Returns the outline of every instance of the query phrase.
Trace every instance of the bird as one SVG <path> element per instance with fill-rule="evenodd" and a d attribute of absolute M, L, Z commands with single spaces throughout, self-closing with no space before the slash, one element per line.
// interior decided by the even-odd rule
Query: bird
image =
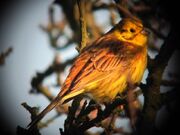
<path fill-rule="evenodd" d="M 93 42 L 85 47 L 77 57 L 74 62 L 67 77 L 64 82 L 59 93 L 47 107 L 27 126 L 27 129 L 33 129 L 38 122 L 50 111 L 57 106 L 68 102 L 76 97 L 80 95 L 84 95 L 88 96 L 94 100 L 98 103 L 107 103 L 111 102 L 115 99 L 117 95 L 122 93 L 126 91 L 129 86 L 134 86 L 140 84 L 145 70 L 147 65 L 147 54 L 148 34 L 147 30 L 143 25 L 142 21 L 130 18 L 122 18 L 113 28 Z"/>

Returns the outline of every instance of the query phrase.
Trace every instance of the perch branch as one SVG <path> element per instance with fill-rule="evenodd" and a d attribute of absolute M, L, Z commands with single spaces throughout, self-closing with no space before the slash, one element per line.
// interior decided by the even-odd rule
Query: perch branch
<path fill-rule="evenodd" d="M 84 103 L 81 107 L 81 109 L 79 112 L 78 109 L 80 104 L 80 101 L 83 99 L 81 98 L 76 98 L 78 99 L 74 99 L 74 100 L 71 107 L 69 109 L 69 113 L 67 119 L 66 119 L 64 127 L 65 127 L 64 132 L 62 129 L 60 130 L 62 135 L 71 134 L 78 134 L 83 135 L 86 130 L 94 126 L 96 126 L 99 124 L 101 124 L 101 122 L 110 116 L 114 109 L 118 107 L 118 106 L 126 103 L 126 101 L 119 98 L 117 98 L 111 103 L 107 105 L 106 106 L 104 110 L 102 110 L 100 106 L 96 104 L 95 103 L 95 102 L 91 100 L 87 106 L 87 104 L 86 100 Z M 92 119 L 87 115 L 91 112 L 95 110 L 96 108 L 97 110 L 97 114 L 95 118 Z M 78 114 L 77 112 L 78 111 Z"/>
<path fill-rule="evenodd" d="M 106 106 L 106 108 L 102 111 L 103 110 L 98 110 L 98 113 L 96 118 L 90 121 L 88 121 L 84 122 L 84 124 L 80 126 L 81 131 L 84 131 L 94 126 L 98 123 L 100 122 L 109 116 L 116 107 L 122 104 L 125 104 L 126 103 L 125 100 L 120 100 L 122 99 L 117 98 L 114 102 Z"/>

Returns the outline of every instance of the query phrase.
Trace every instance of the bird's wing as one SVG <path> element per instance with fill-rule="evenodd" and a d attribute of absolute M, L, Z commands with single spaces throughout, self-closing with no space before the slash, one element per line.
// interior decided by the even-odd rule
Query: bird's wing
<path fill-rule="evenodd" d="M 70 73 L 65 81 L 65 82 L 60 93 L 60 96 L 65 97 L 64 100 L 66 100 L 78 95 L 84 92 L 84 88 L 91 83 L 99 81 L 109 77 L 110 73 L 111 73 L 119 67 L 123 70 L 127 67 L 129 63 L 130 63 L 128 59 L 129 55 L 126 55 L 127 50 L 125 50 L 126 48 L 122 43 L 118 41 L 113 41 L 112 43 L 112 40 L 108 41 L 104 40 L 97 41 L 93 46 L 90 46 L 83 51 L 78 57 L 75 61 L 75 62 L 70 71 Z"/>

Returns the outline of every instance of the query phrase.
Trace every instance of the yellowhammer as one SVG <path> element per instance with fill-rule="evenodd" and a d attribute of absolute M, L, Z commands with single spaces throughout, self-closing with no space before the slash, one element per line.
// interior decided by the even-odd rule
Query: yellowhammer
<path fill-rule="evenodd" d="M 100 103 L 110 102 L 115 98 L 118 93 L 121 93 L 126 90 L 129 85 L 134 85 L 139 84 L 141 80 L 146 67 L 147 59 L 147 44 L 148 36 L 141 22 L 133 19 L 125 18 L 120 21 L 117 25 L 108 32 L 94 42 L 90 45 L 83 49 L 80 55 L 78 56 L 73 65 L 68 76 L 63 85 L 60 92 L 54 100 L 38 115 L 36 119 L 29 124 L 28 127 L 31 128 L 40 120 L 42 119 L 44 115 L 50 111 L 58 105 L 70 100 L 76 96 L 81 94 L 85 94 L 91 97 L 96 101 Z"/>

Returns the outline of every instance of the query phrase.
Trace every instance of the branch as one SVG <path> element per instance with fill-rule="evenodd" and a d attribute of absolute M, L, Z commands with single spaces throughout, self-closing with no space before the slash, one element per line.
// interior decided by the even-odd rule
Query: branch
<path fill-rule="evenodd" d="M 68 64 L 73 64 L 71 63 L 75 60 L 73 59 L 69 59 L 71 60 L 68 60 L 64 63 L 57 64 L 53 65 L 55 64 L 49 66 L 43 73 L 37 73 L 35 77 L 34 76 L 31 82 L 31 87 L 32 85 L 33 90 L 29 91 L 32 93 L 38 93 L 42 91 L 43 90 L 38 89 L 42 86 L 39 84 L 42 84 L 43 80 L 48 76 L 55 72 L 63 72 L 65 68 Z"/>
<path fill-rule="evenodd" d="M 111 3 L 110 4 L 102 3 L 97 5 L 93 5 L 93 10 L 106 9 L 117 9 L 119 13 L 122 17 L 133 18 L 131 19 L 139 20 L 136 16 L 131 13 L 128 9 L 124 7 L 118 2 L 114 0 L 116 3 L 117 4 Z"/>
<path fill-rule="evenodd" d="M 31 118 L 32 120 L 36 118 L 37 114 L 39 109 L 36 107 L 31 107 L 26 103 L 22 103 L 21 105 L 27 110 L 29 110 L 27 111 L 31 114 Z"/>
<path fill-rule="evenodd" d="M 166 39 L 166 36 L 165 36 L 157 30 L 153 28 L 151 24 L 149 22 L 145 21 L 144 22 L 144 26 L 151 30 L 155 35 L 164 40 Z"/>
<path fill-rule="evenodd" d="M 9 54 L 13 51 L 12 47 L 9 47 L 6 51 L 1 53 L 0 56 L 0 66 L 2 66 L 5 62 L 6 57 L 10 55 Z"/>
<path fill-rule="evenodd" d="M 64 63 L 59 63 L 55 62 L 42 73 L 37 73 L 36 77 L 33 78 L 31 82 L 32 87 L 33 89 L 29 92 L 32 93 L 40 93 L 46 97 L 51 102 L 54 98 L 54 97 L 48 88 L 42 85 L 43 80 L 48 76 L 55 72 L 59 72 L 59 73 L 64 71 L 65 67 L 69 64 L 71 64 L 74 60 L 75 59 L 70 59 L 72 60 L 69 60 Z M 67 113 L 68 111 L 68 106 L 67 104 L 65 105 L 56 107 L 56 111 L 57 111 L 59 116 L 63 113 Z M 48 124 L 47 122 L 46 125 Z"/>
<path fill-rule="evenodd" d="M 87 28 L 88 32 L 87 45 L 90 44 L 98 38 L 103 34 L 102 28 L 96 24 L 96 20 L 95 20 L 96 18 L 94 16 L 93 12 L 94 12 L 93 8 L 94 4 L 94 2 L 90 1 L 86 1 L 86 16 Z"/>
<path fill-rule="evenodd" d="M 105 106 L 105 108 L 103 111 L 101 108 L 98 104 L 95 104 L 95 102 L 91 100 L 87 106 L 87 102 L 85 101 L 81 108 L 81 110 L 77 110 L 79 109 L 80 101 L 82 100 L 81 96 L 80 98 L 74 100 L 71 107 L 69 109 L 69 113 L 67 119 L 66 119 L 64 127 L 65 127 L 64 132 L 61 128 L 60 131 L 62 135 L 71 134 L 84 134 L 85 131 L 90 128 L 94 126 L 96 126 L 111 115 L 114 109 L 118 107 L 119 105 L 123 105 L 126 104 L 126 101 L 119 98 L 117 98 L 111 103 Z M 91 119 L 89 118 L 88 114 L 93 111 L 95 111 L 93 110 L 97 109 L 97 115 L 95 118 Z"/>
<path fill-rule="evenodd" d="M 140 21 L 140 19 L 131 13 L 128 9 L 121 5 L 120 1 L 116 0 L 114 0 L 116 3 L 116 5 L 118 9 L 119 13 L 122 17 L 131 18 L 135 20 Z"/>
<path fill-rule="evenodd" d="M 66 36 L 68 40 L 68 41 L 65 45 L 61 46 L 58 43 L 59 38 L 60 40 L 60 36 L 64 34 L 65 36 L 65 32 L 64 29 L 66 25 L 67 27 L 67 23 L 66 19 L 63 19 L 63 20 L 59 22 L 55 22 L 54 15 L 54 10 L 52 4 L 49 8 L 49 21 L 47 26 L 40 25 L 40 27 L 43 31 L 47 33 L 51 47 L 53 47 L 55 49 L 60 49 L 58 50 L 65 48 L 71 44 L 72 43 L 77 42 L 74 40 L 72 39 L 74 38 L 70 39 Z"/>
<path fill-rule="evenodd" d="M 161 98 L 160 91 L 160 87 L 161 83 L 162 75 L 166 66 L 176 47 L 177 36 L 173 28 L 170 32 L 168 37 L 162 46 L 159 53 L 156 57 L 153 62 L 153 64 L 150 68 L 149 66 L 149 74 L 147 79 L 147 83 L 145 89 L 143 90 L 144 94 L 144 104 L 143 113 L 142 117 L 139 122 L 140 124 L 138 132 L 140 131 L 141 132 L 137 134 L 152 134 L 154 126 L 156 116 L 157 112 L 161 106 L 162 103 Z"/>
<path fill-rule="evenodd" d="M 35 90 L 39 92 L 37 93 L 40 93 L 46 97 L 46 99 L 47 97 L 49 101 L 51 101 L 55 98 L 54 97 L 50 91 L 48 87 L 44 86 L 41 84 L 40 84 L 35 88 L 37 89 L 33 89 L 29 92 L 32 93 L 36 92 L 35 91 Z"/>
<path fill-rule="evenodd" d="M 98 123 L 107 118 L 117 106 L 124 104 L 126 104 L 126 101 L 124 100 L 122 100 L 118 98 L 116 98 L 113 102 L 106 106 L 106 107 L 103 111 L 99 109 L 98 112 L 97 117 L 94 119 L 93 120 L 84 122 L 85 123 L 81 125 L 83 126 L 80 126 L 80 128 L 83 132 L 84 131 L 94 126 Z"/>
<path fill-rule="evenodd" d="M 36 124 L 35 128 L 34 128 L 30 131 L 19 126 L 17 126 L 17 135 L 41 135 L 39 131 L 38 127 Z M 27 111 L 28 109 L 28 111 L 31 115 L 31 120 L 35 119 L 37 115 L 38 111 L 38 108 L 36 107 L 30 107 L 27 103 L 23 103 L 21 104 Z"/>
<path fill-rule="evenodd" d="M 49 12 L 49 18 L 51 25 L 55 25 L 54 11 L 53 5 L 50 5 L 49 8 L 48 12 L 49 10 L 48 14 Z"/>
<path fill-rule="evenodd" d="M 75 16 L 76 12 L 77 12 L 75 6 L 76 8 L 76 1 L 74 0 L 55 0 L 55 2 L 53 3 L 57 4 L 62 7 L 62 9 L 71 28 L 74 34 L 74 38 L 76 41 L 80 41 L 80 35 L 78 22 L 76 18 L 76 14 Z"/>
<path fill-rule="evenodd" d="M 85 14 L 85 1 L 83 0 L 77 0 L 77 1 L 79 12 L 80 27 L 81 31 L 81 42 L 78 48 L 77 49 L 80 53 L 85 46 L 86 46 L 87 42 L 86 40 L 88 36 L 87 35 L 86 23 Z"/>

